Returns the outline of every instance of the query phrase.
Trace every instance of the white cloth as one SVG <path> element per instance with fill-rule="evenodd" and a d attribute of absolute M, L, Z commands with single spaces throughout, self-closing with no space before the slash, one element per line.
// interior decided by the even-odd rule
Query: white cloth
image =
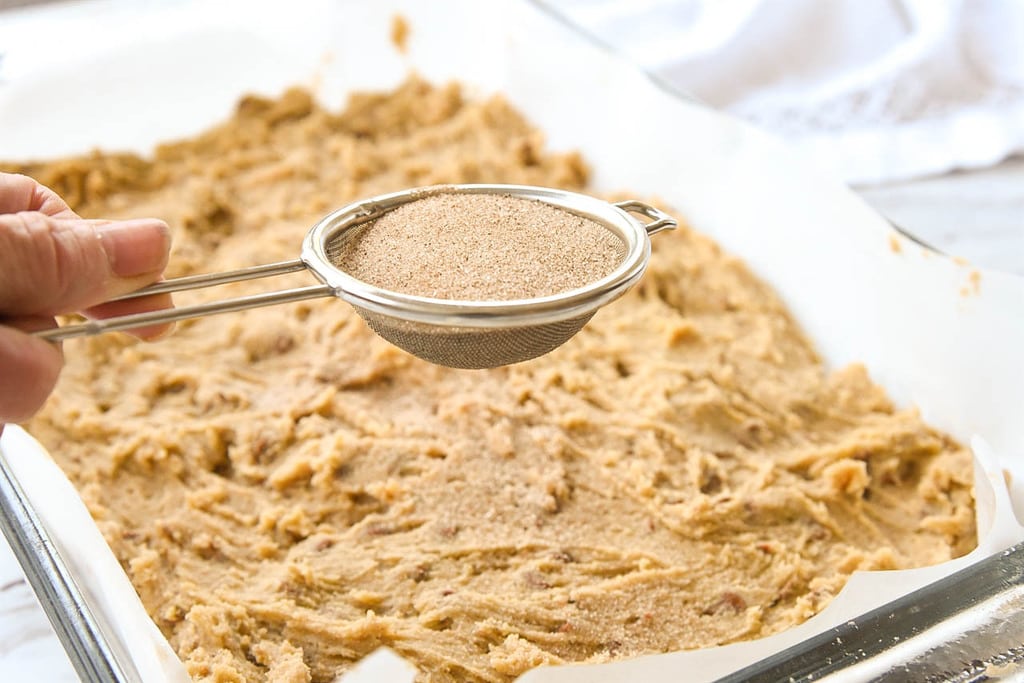
<path fill-rule="evenodd" d="M 548 6 L 608 44 L 675 89 L 786 138 L 815 163 L 836 172 L 852 183 L 877 183 L 993 164 L 1024 148 L 1024 0 L 546 0 Z"/>

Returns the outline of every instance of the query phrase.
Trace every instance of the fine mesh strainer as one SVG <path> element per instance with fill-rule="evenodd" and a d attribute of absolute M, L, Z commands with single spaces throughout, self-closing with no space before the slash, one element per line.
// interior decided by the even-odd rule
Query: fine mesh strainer
<path fill-rule="evenodd" d="M 40 332 L 36 335 L 53 341 L 239 310 L 333 295 L 348 302 L 377 334 L 397 346 L 431 363 L 458 368 L 487 368 L 517 363 L 548 353 L 576 334 L 600 307 L 623 295 L 642 276 L 650 257 L 650 235 L 677 226 L 677 221 L 650 205 L 633 200 L 613 204 L 585 195 L 547 188 L 515 185 L 473 184 L 419 188 L 378 196 L 348 205 L 324 217 L 306 234 L 298 260 L 217 273 L 185 277 L 159 282 L 119 299 L 194 289 L 309 269 L 320 281 L 320 285 L 254 295 L 178 308 L 90 321 Z M 549 296 L 525 299 L 485 301 L 450 300 L 421 297 L 382 289 L 347 275 L 336 265 L 345 241 L 362 227 L 403 204 L 428 196 L 438 194 L 501 194 L 540 201 L 594 221 L 621 239 L 623 259 L 610 274 L 588 285 Z M 652 221 L 643 224 L 630 214 L 641 214 Z"/>

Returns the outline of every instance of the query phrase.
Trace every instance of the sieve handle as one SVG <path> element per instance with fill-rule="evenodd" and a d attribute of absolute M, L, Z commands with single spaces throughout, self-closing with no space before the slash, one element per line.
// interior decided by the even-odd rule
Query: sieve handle
<path fill-rule="evenodd" d="M 637 200 L 627 200 L 620 202 L 615 202 L 615 206 L 627 212 L 634 213 L 638 213 L 654 220 L 644 225 L 645 230 L 649 236 L 667 229 L 675 229 L 678 225 L 678 221 L 662 211 L 644 202 Z"/>
<path fill-rule="evenodd" d="M 55 341 L 110 332 L 134 329 L 160 323 L 172 322 L 211 315 L 334 295 L 333 290 L 329 285 L 315 285 L 305 287 L 252 295 L 188 306 L 93 320 L 83 323 L 35 332 L 34 336 L 51 341 Z M 306 269 L 305 263 L 299 259 L 223 272 L 183 277 L 162 281 L 112 300 L 119 301 L 157 294 L 182 291 L 284 274 Z"/>
<path fill-rule="evenodd" d="M 240 297 L 197 305 L 101 319 L 91 320 L 84 323 L 55 328 L 34 333 L 34 336 L 51 341 L 59 341 L 71 338 L 96 335 L 101 333 L 134 329 L 160 323 L 171 322 L 217 314 L 329 296 L 333 296 L 333 289 L 327 285 L 315 285 L 305 287 Z"/>
<path fill-rule="evenodd" d="M 288 261 L 256 266 L 248 267 L 230 271 L 187 276 L 161 281 L 127 294 L 112 299 L 112 301 L 126 300 L 156 294 L 184 291 L 290 273 L 306 269 L 305 263 L 298 259 Z"/>

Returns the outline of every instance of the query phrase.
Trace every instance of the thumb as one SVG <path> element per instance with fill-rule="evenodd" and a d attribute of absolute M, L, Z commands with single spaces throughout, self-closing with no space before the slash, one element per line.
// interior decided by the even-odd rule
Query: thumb
<path fill-rule="evenodd" d="M 169 230 L 166 224 L 156 219 L 104 222 L 72 218 L 55 218 L 40 212 L 21 212 L 0 215 L 0 316 L 51 315 L 81 310 L 139 288 L 156 280 L 166 266 L 170 244 Z"/>

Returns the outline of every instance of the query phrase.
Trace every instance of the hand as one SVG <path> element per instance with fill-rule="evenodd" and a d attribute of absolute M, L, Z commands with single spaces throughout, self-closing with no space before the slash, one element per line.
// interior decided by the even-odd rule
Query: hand
<path fill-rule="evenodd" d="M 56 326 L 54 315 L 75 312 L 100 318 L 171 307 L 170 295 L 158 295 L 120 302 L 101 303 L 158 280 L 167 262 L 170 240 L 167 224 L 155 219 L 120 221 L 85 220 L 79 217 L 55 193 L 26 176 L 0 173 L 0 433 L 5 422 L 23 421 L 36 412 L 53 389 L 64 359 L 59 345 L 32 336 L 29 332 Z M 150 339 L 168 331 L 169 325 L 156 325 L 132 331 L 139 338 Z"/>

